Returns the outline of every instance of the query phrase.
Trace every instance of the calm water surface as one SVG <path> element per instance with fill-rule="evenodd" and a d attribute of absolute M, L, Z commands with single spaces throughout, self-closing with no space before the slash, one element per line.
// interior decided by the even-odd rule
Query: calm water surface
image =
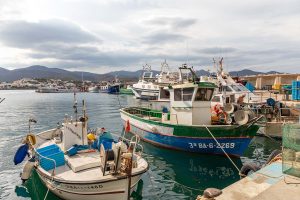
<path fill-rule="evenodd" d="M 38 177 L 35 172 L 23 186 L 19 176 L 22 169 L 22 164 L 17 166 L 13 165 L 13 157 L 15 152 L 20 145 L 21 140 L 20 137 L 28 132 L 28 119 L 31 117 L 37 119 L 38 123 L 33 127 L 33 131 L 37 133 L 41 131 L 56 127 L 57 123 L 62 121 L 65 114 L 72 116 L 73 112 L 72 106 L 73 102 L 73 94 L 40 94 L 33 91 L 0 91 L 0 97 L 7 99 L 0 104 L 0 199 L 43 199 L 47 190 Z M 143 175 L 142 179 L 139 183 L 137 191 L 133 195 L 134 199 L 193 199 L 207 187 L 215 187 L 221 189 L 240 179 L 238 173 L 232 165 L 229 160 L 222 156 L 202 155 L 168 150 L 155 147 L 146 143 L 142 143 L 144 147 L 144 158 L 149 162 L 150 166 L 149 172 Z M 119 111 L 120 106 L 146 104 L 135 99 L 131 96 L 114 95 L 91 93 L 77 94 L 78 104 L 85 98 L 87 106 L 87 111 L 89 118 L 89 127 L 93 128 L 100 127 L 104 127 L 108 130 L 115 133 L 121 133 L 122 127 Z M 256 137 L 252 141 L 244 156 L 239 159 L 234 159 L 234 161 L 240 168 L 243 163 L 248 161 L 263 162 L 274 149 L 280 149 L 279 143 L 266 138 Z M 53 194 L 49 194 L 47 199 L 60 199 Z"/>

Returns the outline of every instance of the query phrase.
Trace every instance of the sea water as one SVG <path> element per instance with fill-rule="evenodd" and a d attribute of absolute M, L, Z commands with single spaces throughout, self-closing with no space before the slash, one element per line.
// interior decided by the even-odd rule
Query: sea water
<path fill-rule="evenodd" d="M 23 185 L 20 179 L 20 173 L 22 170 L 22 164 L 15 166 L 13 162 L 13 157 L 17 149 L 21 144 L 21 137 L 27 134 L 29 130 L 28 123 L 29 118 L 37 119 L 37 123 L 31 127 L 32 131 L 36 133 L 56 127 L 58 122 L 62 122 L 66 114 L 75 119 L 74 109 L 73 111 L 74 94 L 70 93 L 61 94 L 57 93 L 36 93 L 31 90 L 0 90 L 0 98 L 6 98 L 0 105 L 0 199 L 43 199 L 47 191 L 46 187 L 43 185 L 35 172 L 33 173 L 31 178 Z M 202 194 L 203 190 L 209 187 L 213 187 L 221 189 L 231 184 L 240 179 L 236 169 L 225 156 L 203 155 L 170 150 L 159 148 L 143 142 L 144 150 L 144 158 L 148 161 L 150 168 L 148 172 L 142 176 L 142 180 L 138 183 L 138 187 L 132 196 L 135 199 L 173 199 L 195 199 L 198 194 Z M 147 106 L 149 102 L 143 102 L 133 98 L 133 96 L 119 95 L 112 95 L 100 93 L 78 93 L 76 97 L 78 104 L 78 115 L 81 115 L 82 104 L 82 100 L 86 101 L 89 128 L 104 127 L 109 131 L 114 133 L 121 134 L 122 126 L 119 112 L 119 108 L 129 105 L 142 105 Z M 238 159 L 233 159 L 237 166 L 241 167 L 243 163 L 251 161 L 258 162 L 263 162 L 274 149 L 280 149 L 280 143 L 263 137 L 255 137 L 252 141 L 244 156 Z M 47 199 L 60 199 L 53 194 L 50 193 Z"/>

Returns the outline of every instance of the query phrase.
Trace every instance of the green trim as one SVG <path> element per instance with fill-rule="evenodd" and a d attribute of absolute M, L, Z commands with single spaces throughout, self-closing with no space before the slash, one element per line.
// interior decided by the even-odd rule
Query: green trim
<path fill-rule="evenodd" d="M 217 85 L 213 84 L 215 83 L 209 82 L 199 82 L 198 85 L 198 87 L 205 88 L 217 88 Z"/>
<path fill-rule="evenodd" d="M 206 129 L 206 127 L 208 127 L 215 137 L 251 137 L 255 136 L 259 128 L 259 126 L 255 125 L 251 125 L 249 128 L 248 125 L 243 126 L 233 125 L 209 125 L 205 126 L 201 125 L 194 125 L 190 126 L 184 125 L 170 124 L 154 121 L 150 119 L 145 119 L 133 114 L 128 113 L 126 110 L 131 108 L 124 108 L 119 111 L 126 115 L 136 120 L 150 124 L 166 127 L 172 128 L 174 129 L 173 134 L 174 136 L 189 137 L 212 137 Z"/>

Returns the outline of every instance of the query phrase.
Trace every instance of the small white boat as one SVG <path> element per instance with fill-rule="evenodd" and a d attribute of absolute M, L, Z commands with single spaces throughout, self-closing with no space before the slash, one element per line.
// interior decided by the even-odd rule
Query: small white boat
<path fill-rule="evenodd" d="M 93 93 L 99 93 L 99 89 L 100 90 L 98 86 L 93 86 L 88 88 L 88 92 Z"/>
<path fill-rule="evenodd" d="M 99 135 L 98 142 L 91 143 L 90 136 L 94 133 L 87 134 L 87 130 L 86 117 L 82 117 L 79 121 L 76 122 L 66 118 L 61 127 L 42 132 L 36 135 L 28 134 L 25 140 L 25 144 L 20 147 L 15 156 L 15 164 L 20 163 L 25 157 L 24 152 L 29 149 L 31 159 L 25 164 L 21 178 L 25 181 L 30 177 L 31 171 L 34 166 L 37 173 L 42 181 L 48 189 L 62 199 L 78 200 L 86 198 L 90 200 L 100 200 L 127 199 L 131 192 L 142 176 L 148 169 L 148 164 L 141 156 L 141 152 L 136 151 L 137 147 L 142 148 L 138 143 L 140 138 L 134 137 L 129 142 L 128 139 L 129 149 L 125 143 L 125 139 L 120 138 L 118 142 L 114 142 L 106 136 L 108 132 L 103 132 Z M 94 148 L 90 147 L 96 145 Z"/>

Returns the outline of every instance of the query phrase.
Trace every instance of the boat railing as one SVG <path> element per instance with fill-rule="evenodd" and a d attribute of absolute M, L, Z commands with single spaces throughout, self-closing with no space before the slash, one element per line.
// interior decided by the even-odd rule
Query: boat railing
<path fill-rule="evenodd" d="M 48 160 L 52 162 L 53 162 L 54 166 L 53 171 L 52 169 L 52 174 L 50 175 L 54 175 L 55 174 L 56 166 L 56 161 L 53 159 L 46 157 L 42 155 L 34 148 L 35 149 L 33 149 L 36 155 L 39 155 L 37 156 L 36 157 L 36 158 L 40 164 L 41 160 L 41 158 Z"/>
<path fill-rule="evenodd" d="M 126 138 L 123 134 L 123 136 L 120 136 L 120 135 L 116 133 L 110 132 L 112 135 L 118 138 L 122 141 L 124 142 L 124 141 L 129 144 L 131 144 L 135 136 L 136 137 L 137 137 L 136 142 L 134 145 L 135 145 L 134 152 L 138 153 L 136 151 L 137 148 L 135 147 L 137 147 L 141 150 L 138 152 L 142 154 L 144 149 L 143 148 L 143 147 L 140 143 L 139 145 L 140 139 L 141 138 L 137 136 L 138 135 L 134 135 L 131 139 Z"/>
<path fill-rule="evenodd" d="M 131 114 L 136 115 L 141 117 L 145 116 L 151 118 L 149 117 L 162 118 L 162 111 L 152 110 L 147 108 L 131 107 L 132 108 L 127 108 L 129 109 L 125 110 Z"/>
<path fill-rule="evenodd" d="M 274 108 L 271 106 L 267 106 L 260 108 L 262 107 L 251 108 L 251 109 L 256 117 L 259 116 L 263 115 L 268 119 L 275 119 L 276 121 L 283 122 L 295 122 L 299 120 L 300 120 L 300 108 L 290 108 L 286 107 L 282 108 Z"/>

